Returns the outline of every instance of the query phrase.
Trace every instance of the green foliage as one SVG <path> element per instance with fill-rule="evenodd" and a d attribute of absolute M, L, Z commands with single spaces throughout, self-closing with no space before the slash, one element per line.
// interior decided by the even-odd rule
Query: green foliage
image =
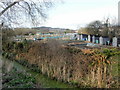
<path fill-rule="evenodd" d="M 18 43 L 16 47 L 16 49 L 21 50 L 22 50 L 24 46 L 23 47 L 23 43 Z"/>
<path fill-rule="evenodd" d="M 67 50 L 69 53 L 74 54 L 81 52 L 81 50 L 74 48 L 68 47 Z"/>
<path fill-rule="evenodd" d="M 5 68 L 3 66 L 3 88 L 75 88 L 74 86 L 61 82 L 54 80 L 53 80 L 48 77 L 41 74 L 37 72 L 35 72 L 30 68 L 29 67 L 27 68 L 20 64 L 16 62 L 14 62 L 13 67 L 10 72 L 6 72 Z M 40 87 L 38 86 L 39 84 L 40 86 Z M 39 87 L 36 87 L 37 86 Z"/>
<path fill-rule="evenodd" d="M 12 42 L 4 43 L 3 47 L 2 45 L 3 53 L 2 55 L 7 58 L 10 56 L 11 57 L 12 57 L 18 54 L 23 53 L 28 51 L 29 47 L 29 46 L 31 42 L 30 42 L 26 40 L 22 41 L 24 42 Z"/>
<path fill-rule="evenodd" d="M 101 53 L 105 55 L 106 57 L 107 55 L 107 59 L 108 58 L 115 55 L 120 55 L 120 51 L 117 49 L 110 49 L 104 48 L 106 49 L 103 49 Z"/>
<path fill-rule="evenodd" d="M 5 43 L 11 42 L 12 41 L 11 38 L 16 35 L 15 34 L 14 30 L 13 30 L 9 28 L 6 28 L 2 29 L 2 41 L 3 45 Z"/>
<path fill-rule="evenodd" d="M 15 59 L 16 54 L 14 53 L 7 52 L 3 52 L 2 55 L 4 58 L 11 59 Z"/>
<path fill-rule="evenodd" d="M 22 73 L 18 71 L 14 68 L 11 70 L 13 71 L 7 72 L 4 70 L 2 78 L 3 79 L 2 83 L 2 87 L 5 88 L 34 88 L 36 83 L 36 82 L 35 78 L 28 75 L 29 74 Z"/>
<path fill-rule="evenodd" d="M 18 61 L 21 64 L 31 69 L 36 72 L 41 73 L 47 76 L 56 80 L 57 81 L 59 80 L 65 82 L 72 83 L 74 86 L 74 84 L 78 86 L 82 84 L 80 83 L 83 82 L 83 84 L 81 85 L 88 87 L 101 87 L 102 85 L 102 81 L 100 81 L 96 78 L 103 79 L 104 77 L 108 77 L 107 78 L 104 82 L 109 82 L 106 80 L 110 78 L 111 71 L 110 73 L 110 68 L 108 68 L 111 64 L 111 62 L 107 59 L 117 54 L 118 55 L 120 55 L 120 51 L 117 49 L 109 49 L 107 48 L 103 49 L 87 50 L 86 48 L 86 51 L 75 48 L 69 47 L 61 47 L 61 44 L 56 41 L 46 41 L 45 43 L 39 42 L 33 42 L 32 45 L 26 40 L 22 41 L 24 42 L 13 43 L 13 45 L 15 49 L 15 53 L 20 57 Z M 4 52 L 4 56 L 8 57 L 10 54 L 10 52 L 8 54 L 8 51 L 6 55 Z M 95 82 L 100 82 L 101 84 L 101 86 L 97 86 L 99 85 Z M 94 78 L 91 78 L 91 75 L 94 74 Z M 44 79 L 40 81 L 44 81 L 43 82 L 47 79 Z M 106 84 L 106 88 L 107 86 L 109 84 Z M 52 84 L 50 84 L 50 88 Z M 52 87 L 56 87 L 58 86 L 54 86 Z M 11 51 L 12 50 L 7 50 L 9 51 Z M 109 65 L 107 64 L 108 62 L 109 64 Z M 101 76 L 97 76 L 100 75 L 101 74 Z M 93 82 L 92 83 L 92 84 L 89 83 Z M 14 51 L 13 49 L 12 51 Z M 100 73 L 101 71 L 102 73 Z M 88 78 L 89 76 L 89 80 Z M 95 81 L 92 81 L 93 80 Z M 48 86 L 49 88 L 49 85 Z"/>
<path fill-rule="evenodd" d="M 40 68 L 39 69 L 38 65 L 34 64 L 30 64 L 27 60 L 22 60 L 24 59 L 20 60 L 17 60 L 15 61 L 22 65 L 26 67 L 31 69 L 32 71 L 36 72 L 41 73 Z"/>

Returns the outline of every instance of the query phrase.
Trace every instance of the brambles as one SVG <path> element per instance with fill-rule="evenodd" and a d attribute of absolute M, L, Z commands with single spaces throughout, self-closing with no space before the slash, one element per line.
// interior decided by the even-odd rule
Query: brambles
<path fill-rule="evenodd" d="M 114 79 L 113 78 L 111 72 L 113 67 L 110 65 L 112 65 L 112 61 L 111 61 L 107 58 L 116 54 L 113 53 L 118 53 L 117 49 L 115 50 L 111 49 L 107 50 L 93 49 L 83 49 L 81 50 L 76 48 L 66 47 L 62 47 L 62 43 L 61 43 L 56 40 L 50 40 L 52 41 L 40 42 L 34 42 L 29 45 L 29 49 L 27 45 L 26 48 L 24 46 L 28 44 L 24 44 L 22 48 L 24 48 L 27 50 L 27 53 L 24 49 L 20 52 L 18 52 L 19 50 L 17 49 L 17 58 L 15 59 L 19 59 L 18 61 L 22 62 L 21 59 L 27 60 L 30 65 L 25 64 L 29 67 L 33 67 L 38 66 L 38 69 L 40 69 L 40 73 L 41 73 L 48 76 L 49 77 L 56 80 L 65 82 L 76 85 L 78 87 L 84 86 L 85 87 L 90 87 L 107 88 L 112 87 Z M 110 53 L 108 52 L 112 52 L 112 54 Z M 23 44 L 22 42 L 21 44 Z M 117 85 L 116 86 L 117 88 Z"/>
<path fill-rule="evenodd" d="M 103 48 L 102 53 L 108 58 L 115 55 L 120 55 L 120 50 L 116 49 L 117 48 L 111 49 L 106 49 L 108 48 L 104 49 Z"/>

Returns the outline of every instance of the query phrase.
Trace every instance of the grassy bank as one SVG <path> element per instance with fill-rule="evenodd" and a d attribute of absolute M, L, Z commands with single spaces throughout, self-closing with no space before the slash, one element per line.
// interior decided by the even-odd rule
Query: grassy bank
<path fill-rule="evenodd" d="M 52 80 L 46 76 L 42 75 L 39 73 L 34 72 L 31 70 L 25 67 L 14 61 L 5 60 L 2 62 L 4 62 L 3 66 L 4 64 L 3 70 L 4 68 L 3 73 L 3 88 L 75 88 L 72 86 L 58 81 Z M 10 63 L 8 64 L 12 66 L 8 66 L 11 68 L 7 68 L 5 71 L 5 65 L 6 63 Z"/>

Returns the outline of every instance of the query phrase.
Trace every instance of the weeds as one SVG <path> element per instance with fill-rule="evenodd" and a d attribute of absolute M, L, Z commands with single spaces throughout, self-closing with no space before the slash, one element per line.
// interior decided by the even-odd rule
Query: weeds
<path fill-rule="evenodd" d="M 118 87 L 118 85 L 114 79 L 113 75 L 112 74 L 112 69 L 115 67 L 112 67 L 113 63 L 109 58 L 110 58 L 115 55 L 120 55 L 120 54 L 119 50 L 115 49 L 105 49 L 97 50 L 99 49 L 85 50 L 79 50 L 75 48 L 67 47 L 62 47 L 61 43 L 60 43 L 57 41 L 51 40 L 53 41 L 48 41 L 44 43 L 42 42 L 34 42 L 30 44 L 31 45 L 21 43 L 20 45 L 16 44 L 20 47 L 17 47 L 17 50 L 13 50 L 11 51 L 15 51 L 17 56 L 16 55 L 16 60 L 18 60 L 18 62 L 23 63 L 23 65 L 25 65 L 24 62 L 20 61 L 19 60 L 23 59 L 29 62 L 30 63 L 26 66 L 29 67 L 34 67 L 35 69 L 36 65 L 40 70 L 41 73 L 48 76 L 48 77 L 53 78 L 59 81 L 67 82 L 78 86 L 79 87 L 88 87 L 105 88 Z M 22 49 L 26 49 L 21 51 L 18 51 Z M 26 43 L 28 42 L 23 42 Z M 21 46 L 22 44 L 22 48 Z"/>

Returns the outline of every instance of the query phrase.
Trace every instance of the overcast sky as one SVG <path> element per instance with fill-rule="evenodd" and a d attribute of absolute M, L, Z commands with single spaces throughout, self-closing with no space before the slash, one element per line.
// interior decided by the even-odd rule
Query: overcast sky
<path fill-rule="evenodd" d="M 44 26 L 57 27 L 61 28 L 65 28 L 76 29 L 84 26 L 91 22 L 91 21 L 98 20 L 104 21 L 105 18 L 110 17 L 108 18 L 113 18 L 118 17 L 118 4 L 119 0 L 63 0 L 63 3 L 57 3 L 49 12 L 47 21 L 43 24 L 41 25 Z"/>

